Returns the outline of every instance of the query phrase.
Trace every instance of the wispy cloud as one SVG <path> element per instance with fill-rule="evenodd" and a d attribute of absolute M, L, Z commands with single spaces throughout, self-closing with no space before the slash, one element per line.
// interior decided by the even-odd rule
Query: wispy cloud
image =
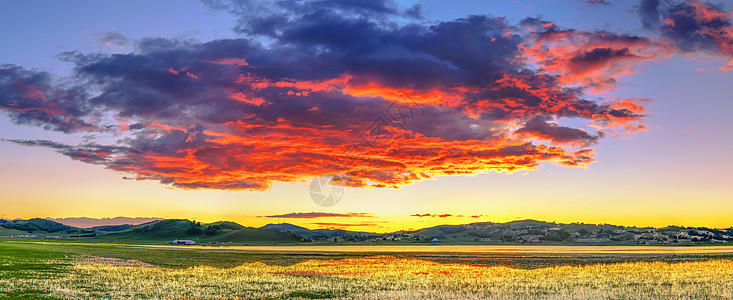
<path fill-rule="evenodd" d="M 692 54 L 700 53 L 727 58 L 729 63 L 719 69 L 726 71 L 733 70 L 733 25 L 731 21 L 732 14 L 719 4 L 695 0 L 687 1 L 672 1 L 662 6 L 659 0 L 642 0 L 639 10 L 639 14 L 645 27 L 659 32 L 667 43 L 677 51 Z"/>
<path fill-rule="evenodd" d="M 97 36 L 100 43 L 106 46 L 116 48 L 123 48 L 129 46 L 133 43 L 133 40 L 119 32 L 115 31 L 110 31 L 102 33 Z"/>
<path fill-rule="evenodd" d="M 453 217 L 464 217 L 461 215 L 455 215 L 455 216 L 451 214 L 432 214 L 427 213 L 423 214 L 413 214 L 409 216 L 416 217 L 436 217 L 440 218 Z"/>
<path fill-rule="evenodd" d="M 610 3 L 606 0 L 584 0 L 584 2 L 585 2 L 592 5 L 610 5 Z"/>
<path fill-rule="evenodd" d="M 317 223 L 311 223 L 311 224 L 333 228 L 337 228 L 356 227 L 384 227 L 376 223 L 337 223 L 319 222 Z"/>
<path fill-rule="evenodd" d="M 366 217 L 371 218 L 376 217 L 369 213 L 338 213 L 316 212 L 309 212 L 307 213 L 290 213 L 278 215 L 262 216 L 268 218 L 284 218 L 307 219 L 328 217 L 355 217 L 364 218 Z"/>

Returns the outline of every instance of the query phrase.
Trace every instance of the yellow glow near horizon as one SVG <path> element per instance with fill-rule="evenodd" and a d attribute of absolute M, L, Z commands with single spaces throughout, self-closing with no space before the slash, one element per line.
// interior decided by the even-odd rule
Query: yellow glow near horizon
<path fill-rule="evenodd" d="M 4 169 L 0 179 L 3 185 L 0 218 L 69 217 L 154 217 L 190 219 L 208 223 L 223 220 L 233 221 L 246 226 L 258 227 L 269 223 L 286 222 L 312 229 L 336 227 L 316 223 L 368 224 L 364 226 L 344 226 L 339 228 L 357 231 L 384 232 L 422 228 L 445 224 L 463 224 L 475 222 L 503 222 L 525 219 L 564 223 L 582 222 L 586 223 L 660 227 L 671 225 L 727 228 L 733 226 L 728 212 L 733 210 L 733 201 L 729 201 L 731 189 L 712 181 L 701 181 L 693 188 L 679 188 L 663 181 L 649 181 L 642 184 L 635 180 L 619 177 L 608 183 L 596 184 L 593 180 L 577 186 L 572 182 L 582 182 L 592 170 L 572 169 L 559 173 L 551 167 L 542 166 L 536 171 L 523 174 L 486 174 L 477 176 L 443 177 L 397 189 L 347 189 L 341 202 L 330 208 L 317 206 L 309 197 L 307 183 L 299 184 L 276 183 L 268 192 L 245 192 L 171 189 L 156 182 L 121 180 L 122 174 L 60 157 L 48 149 L 2 144 L 3 149 L 26 154 L 19 160 L 17 156 L 0 158 Z M 370 213 L 373 218 L 324 218 L 308 219 L 266 218 L 261 216 L 277 215 L 297 212 Z M 410 217 L 414 214 L 451 214 L 453 217 Z M 624 188 L 604 189 L 610 183 Z M 470 215 L 483 215 L 477 219 Z"/>

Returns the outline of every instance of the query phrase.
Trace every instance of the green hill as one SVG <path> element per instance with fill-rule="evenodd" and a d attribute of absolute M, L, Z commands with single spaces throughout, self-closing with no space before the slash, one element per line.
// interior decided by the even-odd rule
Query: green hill
<path fill-rule="evenodd" d="M 135 226 L 135 225 L 128 224 L 125 224 L 121 225 L 108 225 L 96 226 L 88 229 L 95 230 L 109 232 L 113 232 L 125 230 Z"/>
<path fill-rule="evenodd" d="M 299 236 L 273 229 L 260 229 L 247 227 L 242 229 L 207 238 L 203 241 L 216 241 L 225 242 L 229 241 L 234 242 L 262 242 L 267 241 L 290 242 L 296 242 L 302 240 Z"/>
<path fill-rule="evenodd" d="M 310 230 L 306 228 L 287 223 L 283 223 L 279 224 L 268 224 L 258 228 L 263 229 L 274 229 L 285 232 L 289 231 L 292 232 L 309 232 Z"/>
<path fill-rule="evenodd" d="M 65 225 L 57 222 L 38 218 L 26 220 L 2 220 L 0 223 L 0 235 L 26 235 L 49 236 L 63 236 L 86 235 L 94 234 L 95 230 L 87 230 Z"/>
<path fill-rule="evenodd" d="M 15 236 L 39 238 L 68 238 L 74 240 L 87 240 L 127 242 L 165 243 L 178 239 L 194 240 L 198 243 L 230 243 L 237 244 L 314 242 L 324 244 L 338 243 L 401 244 L 421 243 L 436 244 L 515 244 L 528 243 L 590 245 L 683 245 L 718 244 L 733 244 L 733 228 L 719 228 L 667 226 L 662 228 L 642 227 L 628 227 L 605 224 L 595 224 L 573 223 L 567 224 L 529 220 L 514 221 L 505 223 L 484 222 L 459 225 L 442 225 L 411 231 L 400 231 L 389 233 L 375 233 L 350 231 L 338 229 L 317 229 L 313 230 L 290 224 L 269 224 L 259 228 L 246 227 L 236 223 L 223 221 L 207 224 L 181 219 L 160 220 L 134 226 L 128 225 L 104 226 L 86 229 L 69 226 L 51 220 L 37 218 L 28 220 L 0 220 L 0 236 Z"/>
<path fill-rule="evenodd" d="M 426 228 L 404 234 L 415 240 L 423 242 L 432 242 L 437 238 L 437 242 L 458 243 L 491 242 L 497 243 L 512 242 L 569 242 L 570 234 L 565 224 L 557 224 L 533 220 L 521 220 L 504 223 L 493 223 L 489 222 L 481 223 L 475 223 L 460 225 L 442 225 Z"/>
<path fill-rule="evenodd" d="M 209 224 L 203 224 L 189 220 L 175 219 L 162 220 L 136 226 L 121 231 L 106 234 L 102 238 L 111 240 L 130 241 L 162 242 L 171 241 L 177 239 L 186 239 L 196 241 L 200 243 L 211 242 L 237 243 L 260 242 L 296 242 L 301 239 L 296 235 L 272 229 L 260 229 L 248 227 L 232 222 L 217 222 Z"/>
<path fill-rule="evenodd" d="M 383 236 L 383 234 L 367 232 L 350 231 L 341 229 L 316 229 L 312 230 L 302 227 L 287 223 L 283 223 L 281 224 L 270 224 L 260 227 L 260 229 L 272 229 L 284 232 L 292 233 L 301 237 L 305 241 L 311 242 L 314 241 L 323 241 L 336 239 L 337 240 L 357 242 L 364 242 L 370 240 L 378 239 Z"/>

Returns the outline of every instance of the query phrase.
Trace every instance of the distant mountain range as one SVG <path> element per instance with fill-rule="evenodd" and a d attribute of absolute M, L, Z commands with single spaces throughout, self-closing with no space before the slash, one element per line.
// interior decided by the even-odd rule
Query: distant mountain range
<path fill-rule="evenodd" d="M 640 244 L 651 245 L 673 245 L 726 244 L 733 243 L 733 228 L 723 229 L 669 226 L 661 228 L 640 227 L 628 227 L 605 224 L 600 225 L 579 223 L 561 224 L 530 220 L 501 223 L 486 222 L 461 225 L 442 225 L 411 231 L 400 231 L 384 234 L 333 229 L 309 229 L 291 224 L 268 224 L 259 228 L 248 227 L 232 222 L 222 221 L 208 224 L 180 219 L 157 220 L 137 225 L 128 224 L 99 226 L 90 228 L 80 228 L 45 219 L 36 218 L 28 220 L 0 220 L 0 236 L 15 238 L 39 238 L 93 240 L 139 243 L 162 243 L 180 239 L 193 240 L 200 244 L 261 244 L 265 243 L 366 244 L 514 244 L 534 243 L 543 244 L 622 245 Z"/>

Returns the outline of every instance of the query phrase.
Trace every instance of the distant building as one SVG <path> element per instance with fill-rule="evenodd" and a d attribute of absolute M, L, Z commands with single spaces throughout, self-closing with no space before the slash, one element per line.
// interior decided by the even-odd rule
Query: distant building
<path fill-rule="evenodd" d="M 435 238 L 434 238 L 430 241 L 433 242 L 439 242 L 439 239 Z"/>
<path fill-rule="evenodd" d="M 172 244 L 183 245 L 195 245 L 196 243 L 195 241 L 191 240 L 179 240 L 177 239 L 173 241 Z"/>

